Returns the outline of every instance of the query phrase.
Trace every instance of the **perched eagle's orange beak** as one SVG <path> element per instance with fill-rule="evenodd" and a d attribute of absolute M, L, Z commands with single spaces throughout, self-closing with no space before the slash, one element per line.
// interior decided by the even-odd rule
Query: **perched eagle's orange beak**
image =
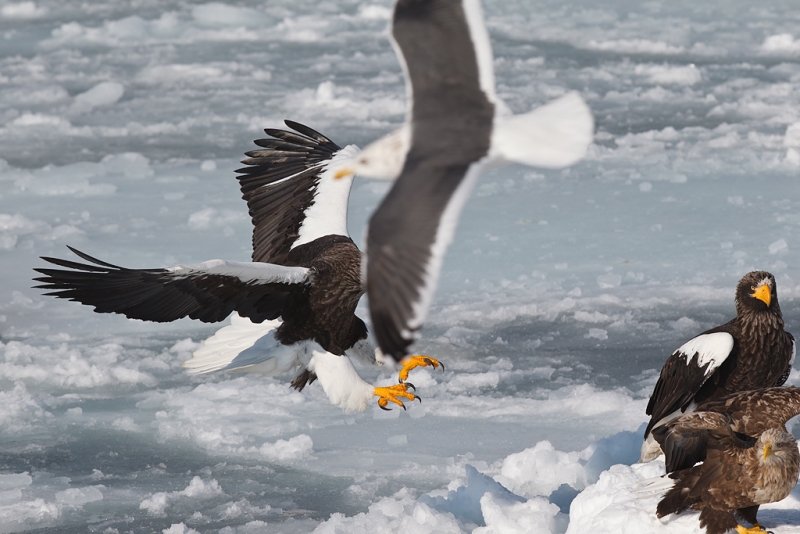
<path fill-rule="evenodd" d="M 763 456 L 764 460 L 773 453 L 773 447 L 771 443 L 768 443 L 764 445 Z"/>
<path fill-rule="evenodd" d="M 771 287 L 767 284 L 763 284 L 754 289 L 752 295 L 755 298 L 762 301 L 769 307 L 771 302 Z"/>

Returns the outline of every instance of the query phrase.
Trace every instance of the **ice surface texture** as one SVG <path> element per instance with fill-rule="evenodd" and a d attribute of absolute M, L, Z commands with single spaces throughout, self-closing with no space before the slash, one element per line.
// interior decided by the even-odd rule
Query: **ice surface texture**
<path fill-rule="evenodd" d="M 391 1 L 214 2 L 9 1 L 0 10 L 0 298 L 0 530 L 101 531 L 236 533 L 375 532 L 503 532 L 594 528 L 599 532 L 629 520 L 643 532 L 683 532 L 694 516 L 656 526 L 651 504 L 629 498 L 635 479 L 653 476 L 654 467 L 629 465 L 648 397 L 666 357 L 689 338 L 734 316 L 733 289 L 743 274 L 758 267 L 775 273 L 788 331 L 799 332 L 800 174 L 800 29 L 794 1 L 621 3 L 602 1 L 483 2 L 493 48 L 498 95 L 518 114 L 578 89 L 597 118 L 597 137 L 587 159 L 564 172 L 507 167 L 482 177 L 466 206 L 418 348 L 446 358 L 447 373 L 416 369 L 409 380 L 428 395 L 406 413 L 348 415 L 329 405 L 316 384 L 297 394 L 283 380 L 232 375 L 189 377 L 179 366 L 216 327 L 183 322 L 158 326 L 95 313 L 88 308 L 44 298 L 29 287 L 38 256 L 64 256 L 66 243 L 115 264 L 137 267 L 168 266 L 219 257 L 248 262 L 251 226 L 232 171 L 264 127 L 281 127 L 283 118 L 298 120 L 345 144 L 363 145 L 401 125 L 405 111 L 402 73 L 386 37 Z M 365 222 L 388 185 L 356 180 L 351 197 L 349 233 L 361 242 Z M 781 532 L 800 531 L 796 495 L 779 508 L 760 511 L 766 526 Z M 505 499 L 492 480 L 525 500 Z M 364 371 L 366 377 L 389 384 L 393 378 Z"/>

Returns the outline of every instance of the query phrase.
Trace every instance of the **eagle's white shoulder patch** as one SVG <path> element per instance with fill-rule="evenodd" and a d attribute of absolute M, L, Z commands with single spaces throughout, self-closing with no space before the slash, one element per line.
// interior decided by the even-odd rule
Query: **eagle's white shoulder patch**
<path fill-rule="evenodd" d="M 708 376 L 721 365 L 724 360 L 730 355 L 734 345 L 734 339 L 730 334 L 723 332 L 717 332 L 717 333 L 703 334 L 691 339 L 679 348 L 675 354 L 682 354 L 688 364 L 697 353 L 697 366 L 703 367 L 709 364 L 704 375 Z"/>

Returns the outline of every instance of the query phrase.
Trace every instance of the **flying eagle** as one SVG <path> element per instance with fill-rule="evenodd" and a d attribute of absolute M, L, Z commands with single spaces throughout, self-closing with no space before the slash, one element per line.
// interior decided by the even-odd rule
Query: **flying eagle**
<path fill-rule="evenodd" d="M 219 322 L 236 312 L 231 325 L 218 332 L 185 365 L 195 372 L 218 370 L 248 370 L 278 375 L 300 367 L 301 371 L 293 383 L 298 390 L 318 378 L 331 401 L 346 410 L 364 410 L 375 395 L 384 410 L 390 401 L 403 407 L 402 399 L 418 399 L 409 389 L 414 386 L 404 382 L 388 387 L 375 387 L 362 380 L 346 355 L 375 363 L 377 357 L 367 340 L 367 327 L 354 311 L 365 289 L 362 280 L 361 253 L 347 233 L 346 216 L 352 178 L 334 179 L 337 166 L 357 154 L 355 146 L 342 148 L 309 127 L 290 121 L 285 123 L 296 132 L 270 129 L 264 131 L 273 138 L 255 141 L 263 150 L 250 151 L 237 177 L 253 223 L 252 262 L 216 260 L 156 269 L 130 269 L 107 263 L 70 247 L 85 263 L 46 257 L 42 259 L 65 269 L 35 268 L 43 277 L 35 278 L 50 295 L 90 305 L 99 313 L 119 313 L 131 318 L 165 323 L 186 317 L 206 322 Z M 431 358 L 407 358 L 401 371 L 403 379 L 414 366 L 440 364 Z"/>
<path fill-rule="evenodd" d="M 794 437 L 786 431 L 785 422 L 800 413 L 800 387 L 776 387 L 738 393 L 698 406 L 695 412 L 677 417 L 653 429 L 653 436 L 664 450 L 666 467 L 671 486 L 656 508 L 658 517 L 691 509 L 700 510 L 700 522 L 709 534 L 722 533 L 734 528 L 739 532 L 763 532 L 756 517 L 760 505 L 781 500 L 795 487 L 800 470 L 800 457 Z M 753 525 L 751 531 L 737 523 L 736 516 Z"/>
<path fill-rule="evenodd" d="M 645 440 L 642 446 L 641 461 L 649 461 L 660 454 L 661 450 L 651 436 L 651 429 L 683 413 L 691 411 L 699 404 L 736 392 L 783 385 L 789 375 L 795 355 L 794 337 L 785 330 L 777 295 L 776 281 L 771 273 L 756 270 L 745 275 L 738 284 L 735 297 L 737 317 L 725 324 L 704 332 L 688 341 L 669 357 L 663 367 L 645 412 L 651 417 L 644 434 Z"/>

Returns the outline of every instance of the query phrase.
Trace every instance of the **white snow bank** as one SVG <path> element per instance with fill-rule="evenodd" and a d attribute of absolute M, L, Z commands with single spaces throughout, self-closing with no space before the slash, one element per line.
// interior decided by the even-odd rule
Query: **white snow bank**
<path fill-rule="evenodd" d="M 472 466 L 468 464 L 465 466 L 466 472 L 466 484 L 448 492 L 444 495 L 431 494 L 421 496 L 417 501 L 426 504 L 437 511 L 450 513 L 461 522 L 482 525 L 486 524 L 482 509 L 481 499 L 488 494 L 493 495 L 495 503 L 523 503 L 526 499 L 514 494 L 492 478 L 479 472 Z"/>
<path fill-rule="evenodd" d="M 71 479 L 64 477 L 52 477 L 43 473 L 36 473 L 32 476 L 28 472 L 12 474 L 0 474 L 0 530 L 2 534 L 27 530 L 33 528 L 43 528 L 56 524 L 58 519 L 68 513 L 73 513 L 88 503 L 103 500 L 102 486 L 70 487 Z"/>
<path fill-rule="evenodd" d="M 503 416 L 529 416 L 534 415 L 537 420 L 559 420 L 564 424 L 590 418 L 596 418 L 602 421 L 604 417 L 611 419 L 617 424 L 616 428 L 634 429 L 639 427 L 644 418 L 644 410 L 647 400 L 633 398 L 633 394 L 623 388 L 615 390 L 601 390 L 588 384 L 571 385 L 546 393 L 547 397 L 543 399 L 509 397 L 495 398 L 486 396 L 456 395 L 436 399 L 437 404 L 436 409 L 437 415 L 449 417 L 464 417 L 491 418 Z M 487 375 L 486 380 L 493 378 Z"/>
<path fill-rule="evenodd" d="M 307 425 L 296 413 L 306 401 L 306 395 L 290 388 L 288 384 L 264 376 L 243 376 L 217 383 L 213 382 L 203 383 L 188 391 L 152 392 L 136 405 L 141 409 L 154 411 L 159 436 L 163 439 L 193 442 L 209 453 L 225 455 L 234 455 L 285 463 L 296 462 L 307 458 L 313 447 L 312 439 L 306 435 L 297 435 L 289 439 L 272 440 L 288 434 L 295 434 Z M 269 421 L 268 425 L 258 423 L 254 421 Z"/>
<path fill-rule="evenodd" d="M 121 83 L 108 81 L 99 83 L 88 90 L 75 96 L 71 110 L 75 113 L 85 113 L 97 107 L 107 106 L 116 103 L 124 94 L 125 88 Z"/>
<path fill-rule="evenodd" d="M 35 395 L 31 394 L 22 382 L 16 382 L 12 389 L 0 392 L 0 404 L 3 408 L 0 412 L 0 439 L 18 438 L 26 434 L 39 433 L 42 427 L 53 421 L 53 415 L 42 406 L 40 401 Z"/>
<path fill-rule="evenodd" d="M 611 39 L 602 41 L 590 40 L 587 47 L 591 49 L 637 54 L 646 54 L 673 55 L 685 52 L 685 48 L 681 46 L 677 46 L 661 41 L 653 41 L 646 39 Z"/>
<path fill-rule="evenodd" d="M 19 241 L 20 237 L 32 235 L 44 236 L 47 232 L 52 231 L 52 227 L 43 221 L 39 220 L 33 220 L 21 214 L 13 214 L 0 213 L 0 250 L 10 250 L 14 249 Z"/>
<path fill-rule="evenodd" d="M 659 520 L 655 513 L 656 507 L 663 494 L 647 494 L 641 481 L 664 475 L 663 457 L 645 464 L 614 465 L 607 471 L 601 473 L 596 484 L 588 487 L 574 499 L 570 508 L 570 522 L 566 534 L 584 534 L 588 532 L 595 534 L 704 534 L 705 530 L 700 528 L 698 519 L 699 513 L 691 511 L 676 515 L 671 515 Z M 800 491 L 796 490 L 780 503 L 762 506 L 758 516 L 761 523 L 766 529 L 779 528 L 780 532 L 793 533 L 800 532 L 800 527 L 797 523 L 797 507 Z"/>
<path fill-rule="evenodd" d="M 166 508 L 181 499 L 207 500 L 219 496 L 225 495 L 218 482 L 213 479 L 206 481 L 196 475 L 184 490 L 171 492 L 158 492 L 143 500 L 140 504 L 139 508 L 147 511 L 150 515 L 161 516 L 166 515 Z"/>
<path fill-rule="evenodd" d="M 763 53 L 774 54 L 795 54 L 800 53 L 800 39 L 795 39 L 793 35 L 789 33 L 782 33 L 769 36 L 764 40 L 760 48 Z"/>
<path fill-rule="evenodd" d="M 188 527 L 183 523 L 172 524 L 172 525 L 166 529 L 162 530 L 162 534 L 201 534 L 194 529 Z"/>
<path fill-rule="evenodd" d="M 597 441 L 581 451 L 565 452 L 556 450 L 549 441 L 541 441 L 532 447 L 510 455 L 491 466 L 488 472 L 494 474 L 495 480 L 515 493 L 528 498 L 539 496 L 549 497 L 550 501 L 557 505 L 565 512 L 569 509 L 570 502 L 579 492 L 597 481 L 600 474 L 614 464 L 632 464 L 638 460 L 643 426 L 635 432 L 624 431 Z"/>
<path fill-rule="evenodd" d="M 291 462 L 304 459 L 310 456 L 313 449 L 313 443 L 311 437 L 305 434 L 302 434 L 286 440 L 281 439 L 273 443 L 266 443 L 260 447 L 259 451 L 268 461 L 280 463 Z"/>
<path fill-rule="evenodd" d="M 0 7 L 0 17 L 8 19 L 29 19 L 38 18 L 43 16 L 48 13 L 46 8 L 37 6 L 35 2 L 31 1 L 24 1 L 22 2 L 10 2 Z"/>
<path fill-rule="evenodd" d="M 464 465 L 466 478 L 453 480 L 447 490 L 436 490 L 420 496 L 415 502 L 406 490 L 372 505 L 369 511 L 349 518 L 336 514 L 317 528 L 316 533 L 342 532 L 399 532 L 410 527 L 414 533 L 470 532 L 474 534 L 561 533 L 566 532 L 570 503 L 581 490 L 602 479 L 608 467 L 619 462 L 632 463 L 638 459 L 641 432 L 622 432 L 598 441 L 580 452 L 564 452 L 556 450 L 549 442 L 543 441 L 524 451 L 512 454 L 489 467 L 483 474 L 470 464 Z"/>
<path fill-rule="evenodd" d="M 638 65 L 634 70 L 637 75 L 645 76 L 650 83 L 655 84 L 680 85 L 690 86 L 699 83 L 702 79 L 701 73 L 694 65 L 682 66 L 678 67 L 665 65 Z"/>
<path fill-rule="evenodd" d="M 270 20 L 268 16 L 263 12 L 251 8 L 236 6 L 232 6 L 217 2 L 206 3 L 192 8 L 192 16 L 195 22 L 202 26 L 217 27 L 233 26 L 250 27 L 258 27 L 266 25 Z"/>
<path fill-rule="evenodd" d="M 212 227 L 226 226 L 232 224 L 250 222 L 246 212 L 242 210 L 220 210 L 209 207 L 193 213 L 189 216 L 187 223 L 190 228 L 194 230 L 205 230 Z"/>
<path fill-rule="evenodd" d="M 480 503 L 486 526 L 474 529 L 471 534 L 554 534 L 564 532 L 567 525 L 567 516 L 559 512 L 557 506 L 542 498 L 533 498 L 523 502 L 509 502 L 498 499 L 495 494 L 488 493 L 481 498 Z"/>
<path fill-rule="evenodd" d="M 6 344 L 0 343 L 0 378 L 51 387 L 84 388 L 118 385 L 155 385 L 156 381 L 151 374 L 140 369 L 147 366 L 149 362 L 127 357 L 130 351 L 115 342 L 87 347 L 65 342 L 43 346 L 29 344 L 19 341 L 11 341 Z"/>
<path fill-rule="evenodd" d="M 358 534 L 391 533 L 402 534 L 410 532 L 417 534 L 462 534 L 463 532 L 457 521 L 452 514 L 438 512 L 427 505 L 414 499 L 408 489 L 403 489 L 393 496 L 385 498 L 371 505 L 368 511 L 352 517 L 346 517 L 340 513 L 334 513 L 329 520 L 322 523 L 314 530 L 314 534 Z"/>

